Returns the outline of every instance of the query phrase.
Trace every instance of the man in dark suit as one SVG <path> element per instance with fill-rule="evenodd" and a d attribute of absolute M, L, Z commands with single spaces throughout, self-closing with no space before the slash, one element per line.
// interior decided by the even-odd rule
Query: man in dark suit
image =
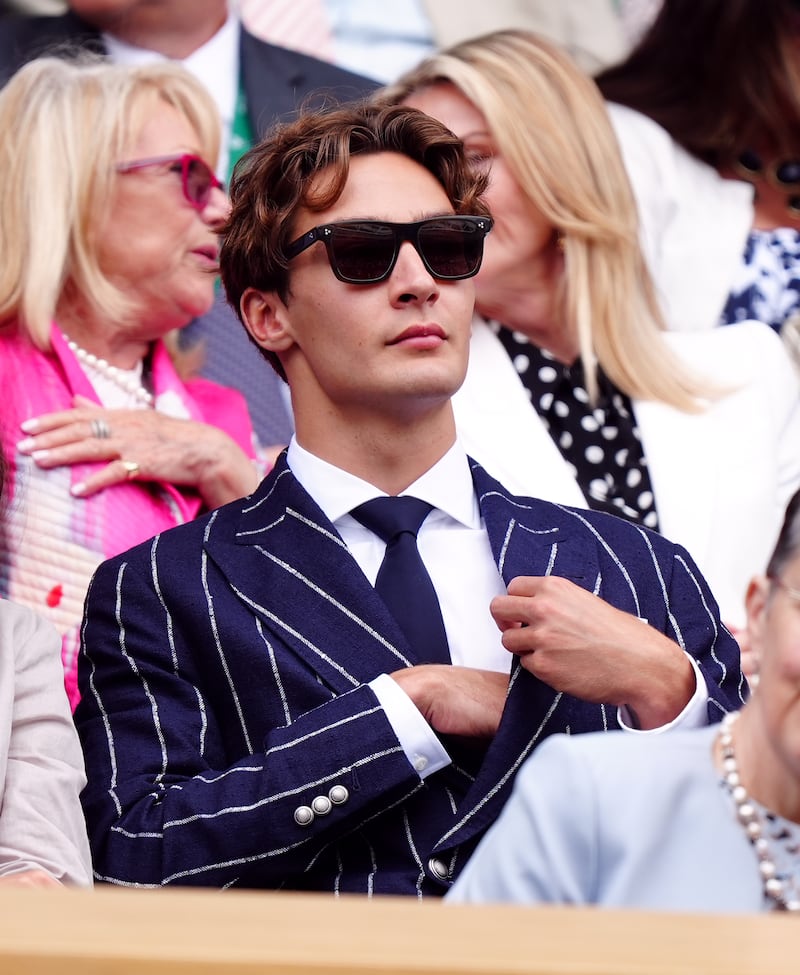
<path fill-rule="evenodd" d="M 126 885 L 200 884 L 418 895 L 444 893 L 507 798 L 514 774 L 535 745 L 549 734 L 630 727 L 625 733 L 710 722 L 741 704 L 744 685 L 736 645 L 719 620 L 716 604 L 688 554 L 663 538 L 615 517 L 512 496 L 465 455 L 458 443 L 450 400 L 466 372 L 474 287 L 489 221 L 481 196 L 486 177 L 472 171 L 450 131 L 413 109 L 361 107 L 300 118 L 254 149 L 232 187 L 233 209 L 220 255 L 223 283 L 255 343 L 289 382 L 297 435 L 255 494 L 144 544 L 99 567 L 88 596 L 79 673 L 82 699 L 76 712 L 89 778 L 83 795 L 97 878 Z M 376 497 L 380 506 L 423 506 L 416 550 L 365 517 Z M 393 566 L 403 545 L 405 559 L 423 558 L 406 610 L 397 600 Z"/>
<path fill-rule="evenodd" d="M 46 52 L 86 49 L 111 56 L 115 60 L 133 60 L 161 56 L 182 61 L 199 73 L 219 102 L 224 125 L 222 177 L 226 178 L 238 156 L 276 121 L 292 114 L 305 99 L 313 95 L 342 101 L 359 97 L 376 87 L 372 81 L 312 57 L 266 43 L 250 34 L 230 16 L 226 0 L 70 0 L 70 13 L 52 17 L 12 17 L 0 19 L 0 84 L 21 64 Z M 184 330 L 186 345 L 202 342 L 204 358 L 203 374 L 217 382 L 240 389 L 246 397 L 256 433 L 263 445 L 287 443 L 293 424 L 274 374 L 253 350 L 221 293 L 211 310 Z"/>

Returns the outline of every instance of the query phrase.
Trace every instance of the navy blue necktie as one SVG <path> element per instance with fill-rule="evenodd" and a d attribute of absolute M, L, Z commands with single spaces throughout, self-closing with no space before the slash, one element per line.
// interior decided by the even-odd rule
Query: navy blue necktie
<path fill-rule="evenodd" d="M 421 663 L 451 663 L 450 654 L 438 599 L 432 582 L 418 551 L 416 539 L 420 527 L 433 506 L 412 496 L 376 498 L 359 506 L 351 511 L 352 516 L 386 543 L 386 551 L 376 581 L 375 588 L 396 620 Z"/>

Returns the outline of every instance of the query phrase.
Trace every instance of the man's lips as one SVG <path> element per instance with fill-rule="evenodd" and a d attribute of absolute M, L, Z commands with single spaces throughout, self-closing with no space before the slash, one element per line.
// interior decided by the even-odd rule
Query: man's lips
<path fill-rule="evenodd" d="M 422 348 L 433 348 L 445 341 L 447 337 L 443 328 L 437 324 L 411 325 L 387 344 L 389 345 L 410 344 Z"/>

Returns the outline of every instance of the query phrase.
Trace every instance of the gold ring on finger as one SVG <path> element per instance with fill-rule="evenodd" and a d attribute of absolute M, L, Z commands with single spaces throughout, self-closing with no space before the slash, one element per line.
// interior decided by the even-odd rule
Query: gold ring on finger
<path fill-rule="evenodd" d="M 120 459 L 120 461 L 126 472 L 126 476 L 128 480 L 133 480 L 137 478 L 140 471 L 140 465 L 135 461 Z"/>

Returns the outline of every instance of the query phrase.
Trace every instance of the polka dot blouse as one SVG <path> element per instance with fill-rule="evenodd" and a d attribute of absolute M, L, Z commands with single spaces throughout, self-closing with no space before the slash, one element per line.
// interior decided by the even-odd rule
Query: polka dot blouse
<path fill-rule="evenodd" d="M 629 397 L 618 390 L 602 372 L 598 370 L 599 398 L 595 405 L 591 404 L 586 387 L 582 363 L 579 359 L 571 366 L 563 365 L 546 352 L 533 345 L 521 334 L 498 327 L 498 336 L 509 355 L 533 405 L 565 460 L 569 464 L 590 508 L 609 512 L 658 531 L 658 519 L 649 472 L 632 404 Z"/>

